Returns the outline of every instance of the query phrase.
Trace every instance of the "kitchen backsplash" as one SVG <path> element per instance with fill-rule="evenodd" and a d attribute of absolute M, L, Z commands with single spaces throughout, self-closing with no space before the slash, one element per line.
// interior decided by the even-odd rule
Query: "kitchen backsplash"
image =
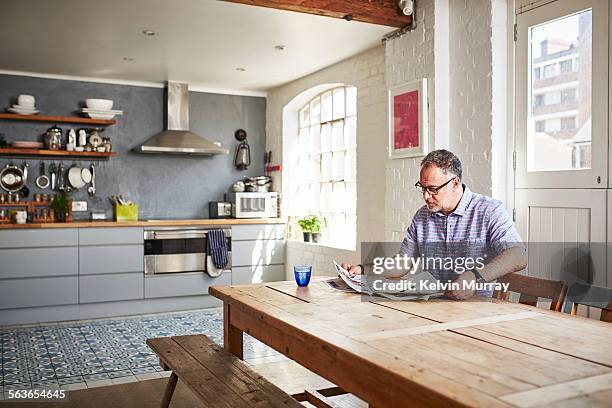
<path fill-rule="evenodd" d="M 127 198 L 139 204 L 140 218 L 208 218 L 208 201 L 221 200 L 231 184 L 242 177 L 262 174 L 264 163 L 266 98 L 261 97 L 226 95 L 190 91 L 190 130 L 213 141 L 217 141 L 230 150 L 230 154 L 205 157 L 146 155 L 134 153 L 132 149 L 164 128 L 164 90 L 160 88 L 121 85 L 6 75 L 0 75 L 0 110 L 4 111 L 15 102 L 18 94 L 29 94 L 36 97 L 36 105 L 43 115 L 75 116 L 87 98 L 114 99 L 113 109 L 121 109 L 125 114 L 116 117 L 117 124 L 105 128 L 102 136 L 111 138 L 114 150 L 119 155 L 106 161 L 63 160 L 66 169 L 75 164 L 88 167 L 93 162 L 96 167 L 96 197 L 89 197 L 86 187 L 72 193 L 72 200 L 88 201 L 88 212 L 74 212 L 74 219 L 87 219 L 91 210 L 106 212 L 112 218 L 112 207 L 107 198 L 112 194 L 126 193 Z M 53 123 L 24 122 L 0 120 L 0 132 L 7 141 L 22 140 L 42 141 L 42 135 Z M 234 153 L 238 143 L 234 137 L 235 130 L 241 128 L 247 130 L 252 162 L 248 170 L 240 171 L 233 166 Z M 30 190 L 30 201 L 34 193 L 50 193 L 50 189 L 40 190 L 33 182 L 39 174 L 40 160 L 0 157 L 0 168 L 11 162 L 17 165 L 29 163 L 29 173 L 27 185 Z M 65 133 L 68 128 L 78 129 L 82 125 L 70 124 L 57 124 Z M 46 166 L 54 162 L 60 164 L 57 160 L 44 160 Z"/>

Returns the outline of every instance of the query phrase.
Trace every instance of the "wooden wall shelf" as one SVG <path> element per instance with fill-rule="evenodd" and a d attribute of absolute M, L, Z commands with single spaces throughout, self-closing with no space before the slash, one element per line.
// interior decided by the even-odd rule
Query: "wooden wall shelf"
<path fill-rule="evenodd" d="M 106 160 L 112 157 L 116 157 L 118 152 L 82 152 L 59 150 L 32 149 L 18 148 L 0 148 L 0 157 L 7 156 L 16 157 L 14 156 L 23 157 L 54 158 L 60 159 L 64 158 L 69 159 L 75 159 L 92 160 L 99 159 Z"/>
<path fill-rule="evenodd" d="M 107 120 L 95 119 L 80 117 L 49 116 L 41 115 L 23 115 L 7 113 L 0 113 L 0 120 L 9 120 L 30 121 L 37 122 L 60 123 L 67 123 L 91 125 L 100 125 L 104 126 L 116 124 L 116 120 Z"/>

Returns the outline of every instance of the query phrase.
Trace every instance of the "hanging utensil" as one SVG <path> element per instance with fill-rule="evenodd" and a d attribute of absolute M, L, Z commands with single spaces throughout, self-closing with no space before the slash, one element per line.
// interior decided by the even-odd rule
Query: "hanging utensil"
<path fill-rule="evenodd" d="M 54 191 L 56 190 L 57 182 L 57 176 L 56 171 L 57 173 L 57 166 L 53 162 L 49 167 L 49 171 L 51 178 L 51 190 Z"/>
<path fill-rule="evenodd" d="M 5 166 L 0 173 L 0 186 L 6 191 L 10 193 L 15 193 L 22 189 L 25 185 L 27 173 L 27 166 L 23 166 L 23 168 L 20 168 L 10 163 Z"/>
<path fill-rule="evenodd" d="M 93 164 L 91 164 L 91 184 L 88 188 L 88 192 L 90 196 L 95 196 L 96 192 L 95 183 L 95 169 Z"/>
<path fill-rule="evenodd" d="M 64 177 L 64 166 L 61 162 L 58 168 L 58 176 L 57 174 L 58 180 L 57 179 L 58 186 L 58 190 L 62 191 L 66 191 L 66 187 Z"/>
<path fill-rule="evenodd" d="M 49 177 L 46 176 L 45 171 L 45 163 L 41 161 L 40 166 L 40 175 L 35 179 L 35 183 L 37 187 L 41 189 L 45 189 L 49 186 L 50 182 Z"/>
<path fill-rule="evenodd" d="M 250 147 L 247 141 L 246 142 L 247 135 L 246 131 L 242 129 L 238 129 L 235 133 L 235 138 L 240 142 L 237 147 L 234 160 L 234 164 L 238 170 L 246 170 L 251 163 L 250 151 Z"/>

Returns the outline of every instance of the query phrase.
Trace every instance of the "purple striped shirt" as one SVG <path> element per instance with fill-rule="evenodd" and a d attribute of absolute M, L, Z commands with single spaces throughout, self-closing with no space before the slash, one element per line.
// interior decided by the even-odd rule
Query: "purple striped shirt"
<path fill-rule="evenodd" d="M 473 192 L 463 183 L 464 192 L 456 209 L 447 216 L 442 212 L 430 212 L 425 205 L 417 211 L 406 233 L 400 249 L 400 254 L 415 258 L 420 256 L 438 258 L 482 257 L 484 263 L 498 255 L 506 249 L 513 246 L 523 246 L 521 238 L 501 201 Z M 430 263 L 434 267 L 426 268 L 433 276 L 442 281 L 452 281 L 462 272 L 461 268 L 455 268 L 441 267 L 440 263 Z M 480 295 L 490 296 L 493 292 L 476 292 Z"/>

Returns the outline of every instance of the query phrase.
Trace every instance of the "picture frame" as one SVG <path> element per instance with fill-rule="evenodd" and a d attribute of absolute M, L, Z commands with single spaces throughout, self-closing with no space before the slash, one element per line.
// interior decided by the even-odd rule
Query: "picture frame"
<path fill-rule="evenodd" d="M 424 156 L 428 150 L 428 110 L 427 87 L 427 78 L 422 79 L 393 87 L 389 89 L 389 155 L 390 159 Z"/>

